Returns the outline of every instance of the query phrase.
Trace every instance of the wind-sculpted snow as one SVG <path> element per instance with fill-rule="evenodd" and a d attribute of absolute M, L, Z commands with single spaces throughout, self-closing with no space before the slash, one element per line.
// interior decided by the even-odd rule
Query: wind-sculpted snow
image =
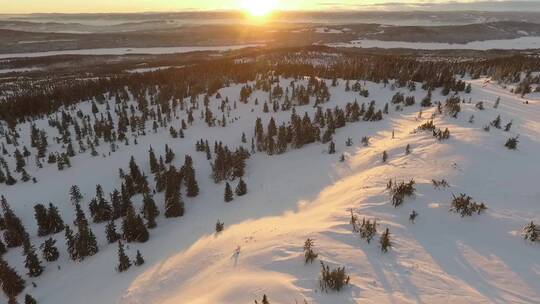
<path fill-rule="evenodd" d="M 91 224 L 101 251 L 78 264 L 68 259 L 62 233 L 55 235 L 61 256 L 57 262 L 45 263 L 46 270 L 38 279 L 27 279 L 27 290 L 42 304 L 73 303 L 169 304 L 186 303 L 252 303 L 266 294 L 271 303 L 407 303 L 540 303 L 540 246 L 522 241 L 521 228 L 530 221 L 540 222 L 540 192 L 538 185 L 540 142 L 539 130 L 540 100 L 525 100 L 479 78 L 466 81 L 472 84 L 472 94 L 459 93 L 470 103 L 463 103 L 457 119 L 444 115 L 434 115 L 434 124 L 439 128 L 450 128 L 450 140 L 439 141 L 429 132 L 413 132 L 419 125 L 430 120 L 437 108 L 420 108 L 419 102 L 426 94 L 419 83 L 416 91 L 368 82 L 361 85 L 369 90 L 370 97 L 344 91 L 345 81 L 332 88 L 326 79 L 332 98 L 321 107 L 332 109 L 357 99 L 360 104 L 376 100 L 377 108 L 382 108 L 397 91 L 416 98 L 416 104 L 397 112 L 392 105 L 382 121 L 349 123 L 334 134 L 337 154 L 327 154 L 327 144 L 315 143 L 273 157 L 259 151 L 249 158 L 245 179 L 249 193 L 228 203 L 223 202 L 223 183 L 215 184 L 211 177 L 211 166 L 205 155 L 194 150 L 198 139 L 219 140 L 232 147 L 242 145 L 241 134 L 252 137 L 255 119 L 260 116 L 265 127 L 272 116 L 278 126 L 290 120 L 291 111 L 261 112 L 268 93 L 255 90 L 248 104 L 239 103 L 231 111 L 226 127 L 209 127 L 198 118 L 185 132 L 185 138 L 172 139 L 166 127 L 137 138 L 138 144 L 120 145 L 118 151 L 109 155 L 107 145 L 100 145 L 97 158 L 82 153 L 72 158 L 72 168 L 60 171 L 50 164 L 39 170 L 29 161 L 28 172 L 38 180 L 38 184 L 22 183 L 0 189 L 24 223 L 35 245 L 44 241 L 36 236 L 33 204 L 52 202 L 58 206 L 65 223 L 73 223 L 74 211 L 68 193 L 70 185 L 78 184 L 84 196 L 83 208 L 94 195 L 96 184 L 101 184 L 106 194 L 119 185 L 118 168 L 126 168 L 132 154 L 143 171 L 149 174 L 148 153 L 150 146 L 161 156 L 165 143 L 177 154 L 173 165 L 180 166 L 186 153 L 192 156 L 201 193 L 195 198 L 184 197 L 187 212 L 181 218 L 167 219 L 160 215 L 147 243 L 126 245 L 126 252 L 131 259 L 139 249 L 147 262 L 122 273 L 116 273 L 117 246 L 107 244 L 103 224 Z M 339 292 L 321 292 L 319 286 L 320 260 L 333 267 L 344 266 L 351 277 L 349 285 Z M 466 193 L 489 207 L 483 214 L 463 218 L 449 211 L 452 194 Z M 416 181 L 416 193 L 397 208 L 392 207 L 387 180 L 407 181 L 412 178 Z M 369 244 L 353 232 L 350 223 L 351 210 L 361 218 L 377 219 L 378 236 Z M 20 250 L 13 249 L 3 256 L 21 274 L 27 273 Z M 313 264 L 304 265 L 303 246 L 307 238 L 313 238 L 318 257 Z M 486 132 L 482 128 L 500 114 L 505 123 L 513 119 L 513 128 L 508 132 L 496 129 Z M 379 234 L 389 227 L 393 245 L 385 255 L 378 246 Z M 218 91 L 232 103 L 238 99 L 241 85 L 233 85 Z M 507 137 L 519 135 L 520 141 L 517 151 L 506 150 L 504 143 Z M 22 144 L 29 140 L 30 123 L 19 124 Z M 301 117 L 306 112 L 313 116 L 316 110 L 312 105 L 294 107 Z M 432 179 L 445 179 L 451 184 L 448 188 L 434 189 Z M 57 131 L 51 127 L 50 151 L 65 149 L 51 137 Z M 169 124 L 178 127 L 185 113 L 178 111 Z M 212 95 L 209 106 L 217 114 L 221 102 Z M 85 114 L 92 115 L 90 101 L 78 105 Z M 219 234 L 214 233 L 217 220 L 225 222 L 225 229 Z M 163 215 L 163 194 L 156 194 L 154 198 Z M 433 101 L 445 100 L 439 88 L 433 92 Z M 414 224 L 407 219 L 413 209 L 420 213 Z M 46 119 L 36 121 L 37 128 L 50 128 Z M 140 209 L 142 196 L 132 198 L 136 209 Z M 476 101 L 484 101 L 485 111 L 474 108 Z M 281 86 L 285 88 L 293 80 L 281 78 Z M 363 146 L 360 139 L 370 137 L 369 146 Z M 384 150 L 389 155 L 386 163 L 380 160 Z M 492 107 L 499 95 L 501 99 L 498 109 Z M 346 148 L 345 141 L 350 137 L 353 145 Z M 408 143 L 412 153 L 404 153 Z M 469 123 L 469 117 L 474 114 L 474 123 Z M 338 161 L 343 152 L 346 161 Z"/>

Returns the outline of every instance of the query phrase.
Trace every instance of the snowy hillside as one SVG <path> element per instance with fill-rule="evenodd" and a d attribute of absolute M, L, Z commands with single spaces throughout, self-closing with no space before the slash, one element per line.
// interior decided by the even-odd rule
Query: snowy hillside
<path fill-rule="evenodd" d="M 350 120 L 330 134 L 331 140 L 316 141 L 272 155 L 251 146 L 258 117 L 266 134 L 271 118 L 277 127 L 290 124 L 293 111 L 302 119 L 305 113 L 314 122 L 318 111 L 312 96 L 308 103 L 283 109 L 293 91 L 310 85 L 308 79 L 280 78 L 279 85 L 286 92 L 279 98 L 257 88 L 243 102 L 239 101 L 246 84 L 232 84 L 211 95 L 205 110 L 205 95 L 174 101 L 171 114 L 158 110 L 159 95 L 145 92 L 149 111 L 141 126 L 140 96 L 121 92 L 104 96 L 104 100 L 86 101 L 31 122 L 16 124 L 18 139 L 3 121 L 0 139 L 7 152 L 3 157 L 17 180 L 15 151 L 28 147 L 32 155 L 25 157 L 24 170 L 35 180 L 0 186 L 0 191 L 24 226 L 45 270 L 41 275 L 29 278 L 22 247 L 9 249 L 2 257 L 27 282 L 18 299 L 29 293 L 41 304 L 82 303 L 252 303 L 266 295 L 271 303 L 540 303 L 540 244 L 523 240 L 522 228 L 532 221 L 540 223 L 540 192 L 538 188 L 540 141 L 540 99 L 518 96 L 482 78 L 467 81 L 472 91 L 455 93 L 463 99 L 455 119 L 445 103 L 450 96 L 442 96 L 440 87 L 432 92 L 433 106 L 423 107 L 419 104 L 429 93 L 417 82 L 415 91 L 389 84 L 359 81 L 358 86 L 370 93 L 367 97 L 346 88 L 346 80 L 320 80 L 329 91 L 329 101 L 320 100 L 321 114 L 329 108 L 335 117 L 357 102 L 367 110 L 373 99 L 375 112 L 389 106 L 382 119 Z M 147 242 L 121 242 L 133 263 L 138 249 L 146 262 L 118 273 L 118 244 L 106 239 L 107 221 L 93 223 L 89 203 L 96 195 L 96 185 L 101 185 L 106 199 L 125 182 L 118 168 L 129 174 L 131 155 L 146 178 L 160 214 Z M 74 227 L 75 205 L 70 198 L 70 187 L 77 184 L 82 195 L 81 204 L 100 251 L 75 262 L 69 257 L 64 232 L 39 237 L 33 205 L 56 205 L 65 224 Z M 158 158 L 164 155 L 166 145 L 176 154 L 167 166 L 182 167 L 186 154 L 191 156 L 200 193 L 190 198 L 183 184 L 181 190 L 186 213 L 180 217 L 165 217 L 166 193 L 154 191 L 156 183 L 149 160 L 150 148 Z M 240 146 L 250 153 L 242 179 L 247 185 L 247 194 L 224 203 L 225 181 L 214 182 L 211 165 L 216 159 L 214 141 L 220 141 L 233 152 Z M 110 121 L 116 129 L 123 119 L 131 120 L 126 132 L 128 140 L 114 143 L 80 140 L 87 151 L 79 153 L 80 144 L 72 122 L 77 120 L 80 127 Z M 77 153 L 62 170 L 44 156 L 39 166 L 34 158 L 38 148 L 31 148 L 32 123 L 35 129 L 47 131 L 48 145 L 46 155 L 65 152 L 70 141 Z M 342 290 L 323 292 L 320 288 L 321 261 L 332 268 L 344 266 L 350 281 Z M 464 194 L 487 206 L 486 211 L 466 217 L 450 210 L 452 198 Z M 389 180 L 394 184 L 414 180 L 414 195 L 405 197 L 402 204 L 394 208 Z M 351 225 L 351 214 L 359 220 L 376 220 L 377 233 L 369 244 Z M 57 261 L 44 262 L 39 247 L 48 237 L 55 239 L 60 255 Z M 312 239 L 317 257 L 312 263 L 304 264 L 304 241 Z M 441 132 L 448 128 L 451 137 L 438 140 L 431 131 L 417 128 L 431 121 Z M 391 245 L 385 254 L 378 243 L 384 229 L 389 228 Z M 133 193 L 130 199 L 137 214 L 143 206 L 143 193 Z M 406 97 L 414 96 L 414 105 L 391 101 L 399 91 Z M 207 152 L 195 150 L 200 139 L 209 142 L 211 159 L 207 159 Z M 519 136 L 516 150 L 504 147 L 508 139 Z M 59 134 L 66 116 L 70 116 L 69 134 Z M 240 179 L 232 177 L 228 182 L 234 191 Z M 500 115 L 501 129 L 489 125 Z M 447 181 L 449 186 L 434 187 L 433 181 Z M 224 223 L 224 231 L 216 232 L 217 221 Z M 121 233 L 122 218 L 116 219 L 117 232 Z M 408 217 L 413 210 L 419 214 L 412 222 Z M 272 103 L 264 104 L 270 98 L 277 100 L 277 110 Z M 214 115 L 209 128 L 208 110 Z M 162 123 L 151 114 L 163 115 Z M 331 143 L 335 143 L 335 153 L 330 153 Z M 6 143 L 8 138 L 19 145 Z"/>

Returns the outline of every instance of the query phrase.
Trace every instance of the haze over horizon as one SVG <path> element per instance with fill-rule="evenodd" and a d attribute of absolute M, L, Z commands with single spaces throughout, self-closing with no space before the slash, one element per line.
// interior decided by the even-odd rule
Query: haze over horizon
<path fill-rule="evenodd" d="M 136 0 L 132 1 L 124 0 L 115 1 L 99 0 L 82 3 L 78 1 L 67 2 L 62 0 L 53 0 L 45 2 L 36 0 L 21 0 L 9 2 L 3 5 L 0 14 L 63 13 L 121 13 L 203 11 L 244 10 L 246 6 L 256 7 L 261 5 L 255 1 L 241 0 L 229 0 L 225 1 L 209 0 L 152 0 Z M 478 11 L 540 11 L 540 0 L 513 0 L 491 1 L 478 0 L 454 1 L 424 0 L 369 0 L 365 1 L 347 0 L 321 0 L 316 2 L 307 0 L 274 0 L 265 2 L 265 6 L 271 5 L 273 10 L 282 11 L 322 11 L 326 12 L 337 11 L 369 11 L 373 10 L 388 11 L 411 11 L 416 10 L 439 11 L 473 10 Z"/>

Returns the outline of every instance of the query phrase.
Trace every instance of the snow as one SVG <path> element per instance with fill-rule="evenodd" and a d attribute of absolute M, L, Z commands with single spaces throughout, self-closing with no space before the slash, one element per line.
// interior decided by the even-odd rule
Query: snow
<path fill-rule="evenodd" d="M 103 224 L 92 224 L 100 247 L 100 253 L 80 263 L 70 262 L 65 253 L 63 234 L 55 235 L 62 256 L 56 263 L 48 263 L 42 277 L 28 281 L 27 291 L 44 304 L 71 303 L 171 304 L 182 303 L 252 303 L 266 293 L 274 303 L 362 303 L 540 303 L 540 246 L 525 243 L 519 235 L 520 228 L 532 220 L 540 222 L 540 193 L 537 186 L 540 169 L 540 98 L 525 105 L 520 97 L 481 79 L 471 81 L 473 92 L 462 96 L 473 99 L 473 104 L 464 104 L 458 119 L 436 115 L 434 122 L 438 127 L 451 129 L 451 139 L 440 143 L 429 134 L 411 132 L 421 123 L 427 121 L 435 109 L 421 109 L 418 104 L 399 112 L 392 110 L 383 121 L 351 123 L 335 132 L 337 154 L 329 155 L 325 144 L 314 144 L 276 156 L 257 153 L 248 161 L 247 176 L 248 194 L 228 204 L 223 202 L 223 184 L 215 185 L 210 177 L 210 165 L 204 154 L 195 152 L 194 143 L 197 139 L 220 140 L 233 147 L 240 145 L 241 131 L 251 136 L 255 119 L 261 116 L 264 127 L 273 116 L 277 125 L 290 119 L 290 112 L 262 113 L 262 102 L 269 94 L 256 90 L 249 104 L 237 103 L 238 109 L 232 111 L 228 127 L 209 128 L 197 118 L 194 126 L 187 128 L 185 139 L 171 139 L 166 129 L 138 139 L 138 145 L 123 146 L 110 156 L 94 158 L 80 154 L 72 159 L 73 168 L 60 172 L 48 163 L 39 171 L 31 161 L 27 171 L 38 179 L 38 184 L 0 185 L 0 192 L 8 198 L 14 210 L 22 219 L 36 245 L 44 240 L 37 238 L 32 206 L 38 202 L 52 202 L 58 206 L 66 223 L 73 221 L 73 208 L 68 198 L 68 188 L 74 184 L 79 185 L 87 201 L 94 196 L 96 183 L 102 184 L 106 193 L 119 186 L 118 167 L 126 168 L 132 154 L 142 170 L 148 172 L 148 150 L 151 145 L 159 156 L 167 143 L 176 152 L 175 165 L 181 164 L 186 153 L 193 157 L 201 193 L 197 198 L 186 198 L 185 217 L 174 219 L 158 218 L 158 227 L 150 231 L 151 237 L 146 244 L 130 244 L 127 253 L 131 258 L 139 248 L 147 264 L 120 274 L 115 272 L 117 246 L 106 244 Z M 366 82 L 370 98 L 360 97 L 352 92 L 344 92 L 344 80 L 337 88 L 329 87 L 332 97 L 323 107 L 343 106 L 356 98 L 360 103 L 376 99 L 379 109 L 398 91 L 415 96 L 418 103 L 426 91 L 391 90 L 381 84 Z M 370 245 L 351 232 L 349 221 L 351 208 L 362 218 L 377 218 L 379 232 L 389 227 L 394 245 L 388 254 L 382 254 L 377 245 L 378 237 Z M 323 293 L 318 290 L 319 259 L 333 267 L 344 265 L 351 276 L 351 285 L 338 293 Z M 451 195 L 464 192 L 489 206 L 485 214 L 464 218 L 448 212 Z M 391 207 L 386 185 L 389 178 L 400 180 L 416 179 L 417 195 L 398 208 Z M 313 265 L 304 265 L 302 247 L 307 237 L 313 238 L 319 256 Z M 494 129 L 488 133 L 481 128 L 499 114 L 505 122 L 514 120 L 514 126 L 509 133 Z M 12 250 L 4 256 L 21 273 L 25 273 L 20 250 Z M 238 100 L 240 84 L 219 90 L 224 99 Z M 503 147 L 506 138 L 520 133 L 519 149 L 511 152 Z M 452 187 L 442 190 L 432 189 L 431 179 L 447 179 Z M 29 122 L 21 125 L 21 146 L 29 140 Z M 225 222 L 225 230 L 218 235 L 213 234 L 217 219 Z M 296 107 L 297 114 L 314 113 L 313 105 Z M 415 224 L 409 223 L 407 215 L 414 209 L 420 214 Z M 486 111 L 475 110 L 474 101 L 485 102 Z M 369 148 L 359 144 L 363 136 L 371 136 Z M 380 162 L 381 151 L 389 152 L 388 163 Z M 163 215 L 163 196 L 157 194 L 156 201 Z M 38 128 L 48 128 L 47 119 L 36 121 Z M 218 101 L 212 96 L 211 107 L 217 114 Z M 350 136 L 354 142 L 353 147 L 345 147 L 344 142 Z M 86 101 L 80 108 L 90 114 L 90 104 Z M 438 90 L 433 92 L 434 100 L 444 100 Z M 493 103 L 500 95 L 502 104 L 494 110 Z M 412 154 L 404 155 L 406 144 L 411 144 Z M 337 161 L 341 152 L 347 156 L 344 163 Z M 467 123 L 471 114 L 475 114 L 475 124 Z M 140 207 L 141 198 L 136 196 L 132 201 Z M 172 121 L 176 127 L 185 113 Z M 292 79 L 281 79 L 284 88 Z M 422 119 L 417 119 L 419 110 L 424 110 Z M 63 150 L 59 145 L 52 145 L 51 149 Z M 256 107 L 252 101 L 257 97 L 260 103 Z M 105 153 L 109 150 L 102 145 L 100 152 Z M 30 281 L 36 282 L 37 288 L 31 288 Z"/>
<path fill-rule="evenodd" d="M 22 68 L 4 69 L 0 69 L 0 74 L 15 73 L 25 72 L 42 70 L 44 69 L 37 67 L 30 67 L 28 68 Z"/>
<path fill-rule="evenodd" d="M 164 66 L 160 67 L 156 67 L 140 68 L 135 69 L 127 70 L 128 73 L 141 73 L 152 72 L 169 69 L 174 68 L 181 68 L 184 66 Z"/>
<path fill-rule="evenodd" d="M 262 46 L 262 44 L 247 44 L 243 45 L 217 46 L 196 46 L 190 47 L 186 46 L 182 47 L 160 47 L 138 48 L 106 48 L 86 49 L 59 51 L 36 52 L 24 53 L 0 54 L 0 59 L 12 58 L 41 57 L 63 55 L 116 55 L 139 54 L 166 54 L 185 53 L 203 51 L 218 51 L 218 52 L 245 48 Z"/>
<path fill-rule="evenodd" d="M 540 49 L 540 37 L 535 36 L 533 37 L 522 37 L 514 39 L 476 41 L 463 44 L 438 43 L 394 41 L 388 41 L 364 39 L 351 41 L 350 43 L 339 43 L 329 44 L 329 46 L 338 47 L 380 48 L 388 49 L 395 48 L 420 49 L 433 50 L 456 49 L 487 50 L 494 49 L 510 50 L 517 49 L 521 50 L 530 49 Z"/>
<path fill-rule="evenodd" d="M 343 32 L 343 30 L 334 29 L 332 28 L 323 27 L 319 27 L 315 29 L 316 34 L 317 33 L 330 34 L 342 34 Z"/>

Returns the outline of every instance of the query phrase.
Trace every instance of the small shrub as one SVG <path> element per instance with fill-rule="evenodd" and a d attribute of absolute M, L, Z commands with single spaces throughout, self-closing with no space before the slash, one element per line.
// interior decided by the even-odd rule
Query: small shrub
<path fill-rule="evenodd" d="M 344 267 L 339 267 L 335 269 L 330 270 L 329 266 L 325 265 L 321 260 L 321 275 L 319 279 L 320 287 L 322 291 L 328 292 L 328 290 L 336 291 L 340 291 L 343 287 L 349 284 L 351 278 L 347 274 Z"/>
<path fill-rule="evenodd" d="M 415 182 L 412 178 L 408 183 L 402 182 L 398 184 L 399 183 L 394 183 L 394 185 L 391 189 L 390 191 L 392 198 L 392 204 L 394 207 L 398 207 L 400 205 L 404 202 L 405 197 L 409 197 L 414 195 L 415 189 L 414 184 L 415 186 Z"/>
<path fill-rule="evenodd" d="M 435 189 L 444 188 L 445 188 L 449 187 L 449 183 L 444 179 L 443 179 L 439 181 L 433 179 L 432 182 L 433 185 Z"/>
<path fill-rule="evenodd" d="M 312 263 L 318 256 L 318 254 L 314 252 L 313 248 L 314 244 L 314 243 L 313 239 L 307 238 L 304 244 L 303 250 L 304 249 L 305 264 L 310 263 Z"/>
<path fill-rule="evenodd" d="M 517 149 L 517 145 L 519 141 L 519 137 L 517 136 L 515 137 L 510 138 L 506 141 L 505 146 L 506 147 L 511 150 L 515 150 Z"/>
<path fill-rule="evenodd" d="M 538 227 L 531 221 L 532 222 L 523 228 L 523 233 L 522 233 L 525 240 L 530 240 L 528 241 L 535 242 L 540 241 L 540 227 Z"/>
<path fill-rule="evenodd" d="M 217 234 L 223 231 L 224 229 L 224 223 L 219 221 L 220 220 L 218 220 L 215 227 L 215 231 Z"/>
<path fill-rule="evenodd" d="M 479 214 L 486 210 L 487 208 L 484 203 L 478 203 L 474 201 L 471 197 L 465 194 L 461 194 L 458 196 L 453 195 L 451 204 L 451 208 L 450 210 L 460 214 L 462 217 L 467 216 L 471 216 L 475 213 Z"/>

